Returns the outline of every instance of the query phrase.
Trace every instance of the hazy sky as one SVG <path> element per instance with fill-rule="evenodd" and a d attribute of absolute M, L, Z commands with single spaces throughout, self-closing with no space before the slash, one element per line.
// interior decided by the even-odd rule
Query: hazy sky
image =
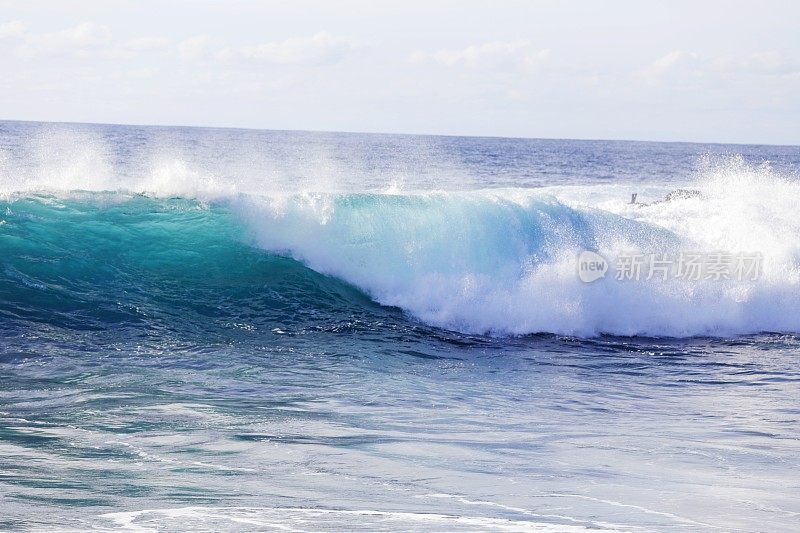
<path fill-rule="evenodd" d="M 800 2 L 792 1 L 455 1 L 258 1 L 254 0 L 90 1 L 0 1 L 0 119 L 226 126 L 262 128 L 575 138 L 606 138 L 800 144 Z"/>

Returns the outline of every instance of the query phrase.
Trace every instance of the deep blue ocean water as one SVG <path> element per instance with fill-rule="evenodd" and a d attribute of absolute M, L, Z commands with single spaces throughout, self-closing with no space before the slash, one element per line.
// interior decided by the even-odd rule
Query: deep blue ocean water
<path fill-rule="evenodd" d="M 0 529 L 555 531 L 796 531 L 800 524 L 800 222 L 796 209 L 800 147 L 441 137 L 0 122 Z M 765 275 L 753 282 L 698 281 L 686 284 L 578 280 L 574 258 L 581 249 L 667 251 L 686 249 L 761 252 Z M 653 204 L 676 187 L 702 191 L 702 197 Z M 634 191 L 646 206 L 628 204 Z"/>

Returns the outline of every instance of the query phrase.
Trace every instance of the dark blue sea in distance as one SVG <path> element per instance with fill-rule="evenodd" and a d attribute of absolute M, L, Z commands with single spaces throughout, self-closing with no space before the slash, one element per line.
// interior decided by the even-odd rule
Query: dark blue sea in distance
<path fill-rule="evenodd" d="M 0 122 L 0 528 L 12 530 L 463 531 L 797 531 L 800 527 L 800 187 L 799 147 L 417 136 Z M 670 251 L 685 249 L 763 253 L 764 273 L 757 281 L 619 282 L 610 276 L 589 285 L 578 280 L 575 258 L 580 251 Z M 701 191 L 701 195 L 657 203 L 676 187 Z"/>

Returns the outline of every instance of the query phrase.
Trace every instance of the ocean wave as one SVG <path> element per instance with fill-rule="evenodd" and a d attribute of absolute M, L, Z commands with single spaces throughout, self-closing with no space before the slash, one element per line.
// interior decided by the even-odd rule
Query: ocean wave
<path fill-rule="evenodd" d="M 0 208 L 0 241 L 4 245 L 2 288 L 4 301 L 46 318 L 49 312 L 78 325 L 84 312 L 102 321 L 137 322 L 143 313 L 155 314 L 188 287 L 214 286 L 192 305 L 213 316 L 215 308 L 228 306 L 250 317 L 264 312 L 259 291 L 274 291 L 263 279 L 287 276 L 304 281 L 280 294 L 286 314 L 300 313 L 323 295 L 347 294 L 346 298 L 327 303 L 327 308 L 364 309 L 365 295 L 381 305 L 400 308 L 410 317 L 432 326 L 468 333 L 518 335 L 542 332 L 582 336 L 603 334 L 663 336 L 729 335 L 770 331 L 800 332 L 800 226 L 793 200 L 800 192 L 797 180 L 775 174 L 768 166 L 753 167 L 734 157 L 721 164 L 709 163 L 705 178 L 695 184 L 702 194 L 665 202 L 628 205 L 623 191 L 610 187 L 573 187 L 476 191 L 251 194 L 217 188 L 212 196 L 198 193 L 198 181 L 190 172 L 179 169 L 189 186 L 165 176 L 170 187 L 157 193 L 62 191 L 35 194 L 30 188 L 8 193 Z M 609 276 L 590 285 L 578 279 L 576 259 L 581 250 L 593 250 L 608 258 L 626 253 L 651 254 L 692 251 L 762 254 L 764 272 L 758 281 L 687 280 L 620 282 Z M 294 294 L 303 284 L 316 286 L 315 290 Z"/>

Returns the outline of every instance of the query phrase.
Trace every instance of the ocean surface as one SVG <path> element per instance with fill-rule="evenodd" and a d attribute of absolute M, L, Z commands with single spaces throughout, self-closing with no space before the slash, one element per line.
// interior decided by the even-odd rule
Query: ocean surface
<path fill-rule="evenodd" d="M 800 147 L 447 137 L 0 122 L 0 529 L 276 531 L 798 531 L 800 517 Z M 590 284 L 579 280 L 576 257 L 584 249 L 601 253 L 759 253 L 764 267 L 758 279 L 618 280 L 611 274 Z M 665 194 L 680 188 L 698 192 L 664 202 Z"/>

